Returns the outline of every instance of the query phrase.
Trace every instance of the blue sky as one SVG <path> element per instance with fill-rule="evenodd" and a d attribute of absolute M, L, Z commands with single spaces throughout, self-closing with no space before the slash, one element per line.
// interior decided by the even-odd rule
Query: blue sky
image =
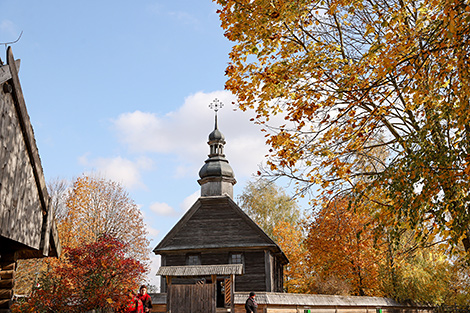
<path fill-rule="evenodd" d="M 0 0 L 0 42 L 14 41 L 23 30 L 20 41 L 12 45 L 15 58 L 21 59 L 20 80 L 33 127 L 46 179 L 62 178 L 71 179 L 85 173 L 93 172 L 122 183 L 143 212 L 154 248 L 199 196 L 198 173 L 208 155 L 207 137 L 214 125 L 214 113 L 207 107 L 214 98 L 220 99 L 226 105 L 219 113 L 219 126 L 227 141 L 225 153 L 233 168 L 238 182 L 234 190 L 235 195 L 239 194 L 252 174 L 256 172 L 267 151 L 263 133 L 249 121 L 253 113 L 237 111 L 231 103 L 235 98 L 223 89 L 225 80 L 224 73 L 231 45 L 224 37 L 216 11 L 217 7 L 211 0 L 197 1 L 64 1 Z M 151 283 L 157 283 L 153 277 L 159 262 L 154 257 Z M 4 48 L 1 57 L 4 61 L 6 54 Z"/>

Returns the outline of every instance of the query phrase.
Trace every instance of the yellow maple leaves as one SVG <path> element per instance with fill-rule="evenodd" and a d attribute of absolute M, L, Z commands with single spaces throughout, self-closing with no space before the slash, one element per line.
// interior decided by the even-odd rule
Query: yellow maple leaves
<path fill-rule="evenodd" d="M 269 124 L 271 115 L 284 115 L 289 126 L 268 134 L 267 141 L 273 148 L 268 163 L 275 175 L 286 175 L 299 181 L 301 188 L 308 188 L 313 181 L 323 182 L 323 188 L 334 197 L 339 191 L 359 192 L 379 186 L 383 187 L 390 204 L 384 207 L 408 219 L 407 227 L 422 229 L 425 213 L 433 210 L 437 230 L 446 231 L 449 226 L 442 222 L 449 213 L 451 218 L 466 223 L 464 228 L 452 223 L 451 237 L 455 240 L 468 232 L 469 218 L 465 215 L 470 182 L 462 178 L 468 171 L 470 101 L 470 53 L 470 9 L 468 3 L 451 0 L 355 1 L 338 0 L 320 1 L 299 0 L 294 2 L 260 0 L 250 1 L 223 0 L 218 2 L 221 6 L 219 13 L 227 38 L 236 42 L 230 54 L 231 62 L 227 70 L 226 88 L 236 94 L 241 110 L 252 109 L 257 113 L 257 123 Z M 423 181 L 423 188 L 418 191 L 410 186 Z M 377 156 L 377 148 L 386 151 L 384 159 Z M 431 200 L 441 193 L 445 195 L 444 200 Z M 445 203 L 452 203 L 451 209 L 445 209 Z"/>

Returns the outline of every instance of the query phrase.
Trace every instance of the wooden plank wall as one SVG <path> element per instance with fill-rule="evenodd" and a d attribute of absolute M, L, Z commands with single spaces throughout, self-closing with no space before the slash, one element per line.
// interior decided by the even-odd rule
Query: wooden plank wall
<path fill-rule="evenodd" d="M 25 142 L 20 128 L 17 114 L 11 93 L 4 91 L 8 89 L 2 87 L 0 90 L 0 236 L 13 240 L 35 249 L 40 249 L 41 231 L 43 219 L 43 213 L 31 163 L 28 156 Z"/>
<path fill-rule="evenodd" d="M 237 275 L 235 279 L 235 291 L 266 291 L 266 280 L 265 257 L 265 251 L 243 251 L 245 264 L 245 274 L 241 276 Z M 201 252 L 201 265 L 224 264 L 228 264 L 229 260 L 229 254 L 234 251 L 225 250 L 227 251 L 207 252 Z M 186 254 L 169 254 L 165 256 L 165 262 L 166 266 L 181 266 L 186 265 Z M 175 278 L 174 283 L 185 283 L 185 280 Z M 164 286 L 161 291 L 167 291 Z"/>
<path fill-rule="evenodd" d="M 168 301 L 168 312 L 175 313 L 215 313 L 216 306 L 215 299 L 215 284 L 208 284 L 204 285 L 171 285 L 171 292 Z"/>
<path fill-rule="evenodd" d="M 278 259 L 273 257 L 273 273 L 274 277 L 273 280 L 274 284 L 274 288 L 273 292 L 283 292 L 283 273 L 284 269 L 282 265 L 279 261 Z"/>
<path fill-rule="evenodd" d="M 240 276 L 236 276 L 235 281 L 235 291 L 237 292 L 244 291 L 248 292 L 253 291 L 266 291 L 266 278 L 265 259 L 265 255 L 264 251 L 244 251 L 245 271 L 244 275 Z"/>

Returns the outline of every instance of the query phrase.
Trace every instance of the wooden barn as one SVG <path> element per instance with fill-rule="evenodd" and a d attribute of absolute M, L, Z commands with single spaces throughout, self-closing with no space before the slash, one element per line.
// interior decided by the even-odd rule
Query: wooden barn
<path fill-rule="evenodd" d="M 57 256 L 60 252 L 60 246 L 53 216 L 53 211 L 47 190 L 39 155 L 18 76 L 19 60 L 15 61 L 10 46 L 7 50 L 7 65 L 0 60 L 0 313 L 9 312 L 13 295 L 14 279 L 17 259 L 36 258 L 50 256 Z"/>
<path fill-rule="evenodd" d="M 162 276 L 161 286 L 162 292 L 167 293 L 167 312 L 230 312 L 233 307 L 234 291 L 248 292 L 253 290 L 268 292 L 283 292 L 283 267 L 288 263 L 288 259 L 277 244 L 254 222 L 245 214 L 233 200 L 233 186 L 236 182 L 233 171 L 223 152 L 225 141 L 223 134 L 218 129 L 216 115 L 215 129 L 209 136 L 210 155 L 199 172 L 201 189 L 201 196 L 174 227 L 154 249 L 154 253 L 161 255 L 161 267 L 157 274 Z"/>

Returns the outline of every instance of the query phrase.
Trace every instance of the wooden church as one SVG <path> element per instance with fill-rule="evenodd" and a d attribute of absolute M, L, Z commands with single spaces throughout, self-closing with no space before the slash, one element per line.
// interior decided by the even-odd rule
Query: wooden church
<path fill-rule="evenodd" d="M 233 186 L 236 182 L 233 171 L 224 153 L 225 138 L 218 128 L 216 114 L 215 121 L 215 129 L 209 136 L 210 153 L 199 173 L 201 189 L 201 196 L 155 248 L 154 252 L 161 256 L 161 266 L 157 272 L 161 277 L 161 293 L 151 294 L 153 305 L 152 312 L 183 313 L 245 313 L 244 304 L 250 291 L 255 291 L 258 305 L 258 312 L 269 313 L 371 313 L 375 312 L 390 313 L 433 313 L 432 308 L 425 306 L 412 306 L 399 303 L 390 298 L 287 293 L 283 292 L 283 268 L 289 261 L 278 245 L 255 223 L 245 214 L 233 200 Z"/>
<path fill-rule="evenodd" d="M 224 154 L 225 139 L 217 125 L 217 109 L 216 107 L 215 128 L 210 134 L 208 143 L 210 147 L 209 157 L 199 172 L 201 189 L 201 196 L 155 248 L 153 252 L 161 256 L 161 266 L 157 274 L 162 276 L 161 286 L 162 292 L 166 294 L 166 312 L 233 312 L 234 300 L 234 292 L 283 292 L 283 268 L 289 261 L 280 248 L 233 200 L 233 186 L 236 182 L 233 171 Z"/>
<path fill-rule="evenodd" d="M 10 47 L 7 48 L 7 65 L 0 61 L 0 313 L 9 312 L 12 302 L 17 260 L 31 258 L 36 258 L 59 255 L 61 249 L 53 215 L 53 210 L 47 190 L 39 155 L 18 76 L 19 60 L 15 60 Z"/>

